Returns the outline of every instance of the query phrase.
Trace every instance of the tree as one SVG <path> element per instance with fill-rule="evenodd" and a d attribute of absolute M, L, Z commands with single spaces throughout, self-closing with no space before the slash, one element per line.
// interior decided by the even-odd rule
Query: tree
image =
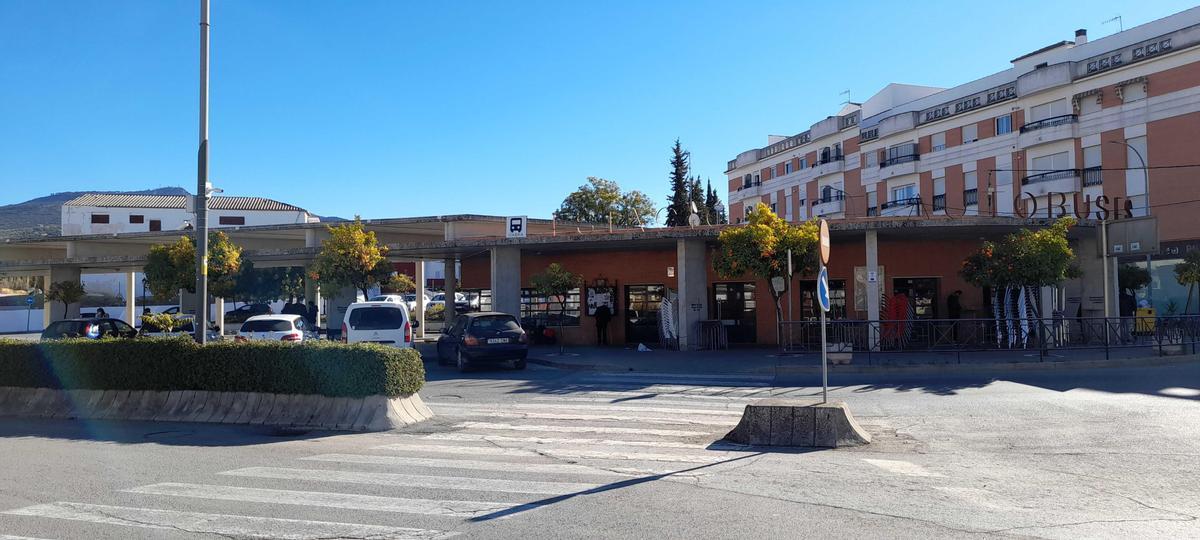
<path fill-rule="evenodd" d="M 544 271 L 530 277 L 530 283 L 538 294 L 550 298 L 557 298 L 560 306 L 558 322 L 559 331 L 558 336 L 561 354 L 563 350 L 562 341 L 562 329 L 565 317 L 567 299 L 571 290 L 581 286 L 583 281 L 581 276 L 570 272 L 565 269 L 558 263 L 551 263 Z"/>
<path fill-rule="evenodd" d="M 670 180 L 671 184 L 671 194 L 667 210 L 666 225 L 670 227 L 687 225 L 689 210 L 688 176 L 689 172 L 690 153 L 682 149 L 679 139 L 676 139 L 672 151 Z"/>
<path fill-rule="evenodd" d="M 64 310 L 63 317 L 66 318 L 69 305 L 79 302 L 83 298 L 86 293 L 84 285 L 77 280 L 65 280 L 51 283 L 45 294 L 45 300 L 62 302 L 64 306 Z"/>
<path fill-rule="evenodd" d="M 797 225 L 791 224 L 776 215 L 764 203 L 759 203 L 751 212 L 745 225 L 723 230 L 719 236 L 720 247 L 714 260 L 714 270 L 724 279 L 736 278 L 748 274 L 766 281 L 775 303 L 777 322 L 782 322 L 783 315 L 781 301 L 782 295 L 790 285 L 790 276 L 786 276 L 788 264 L 787 256 L 789 248 L 792 253 L 792 264 L 794 272 L 801 275 L 811 275 L 816 272 L 819 235 L 818 222 L 810 221 Z M 783 277 L 787 286 L 784 291 L 777 291 L 771 281 L 777 277 Z"/>
<path fill-rule="evenodd" d="M 196 280 L 196 264 L 195 245 L 192 237 L 184 236 L 172 245 L 160 244 L 151 246 L 144 269 L 148 288 L 157 300 L 161 301 L 173 297 L 181 288 L 194 293 Z M 207 268 L 208 289 L 211 296 L 225 298 L 232 296 L 236 288 L 238 275 L 241 265 L 241 248 L 231 242 L 228 236 L 220 231 L 211 231 L 209 235 L 209 256 Z"/>
<path fill-rule="evenodd" d="M 716 191 L 711 186 L 711 180 L 706 180 L 705 198 L 704 207 L 709 219 L 707 223 L 712 224 L 725 224 L 725 217 L 723 213 L 716 208 L 720 203 L 720 199 Z"/>
<path fill-rule="evenodd" d="M 1119 290 L 1126 291 L 1135 295 L 1136 291 L 1148 285 L 1151 281 L 1151 276 L 1148 269 L 1126 263 L 1119 266 L 1117 276 Z"/>
<path fill-rule="evenodd" d="M 406 274 L 400 273 L 396 273 L 382 284 L 382 288 L 387 291 L 400 294 L 411 293 L 416 290 L 416 285 L 413 279 Z"/>
<path fill-rule="evenodd" d="M 592 223 L 606 223 L 611 217 L 614 225 L 628 227 L 642 226 L 653 222 L 656 210 L 651 199 L 638 190 L 623 193 L 616 182 L 596 177 L 588 177 L 587 184 L 580 186 L 577 190 L 566 197 L 555 215 L 561 220 Z"/>
<path fill-rule="evenodd" d="M 143 324 L 143 331 L 156 331 L 150 329 L 155 329 L 162 332 L 171 333 L 177 328 L 181 327 L 186 323 L 185 319 L 169 313 L 155 313 L 141 316 L 141 320 Z"/>
<path fill-rule="evenodd" d="M 1188 286 L 1188 294 L 1183 313 L 1186 315 L 1190 306 L 1193 291 L 1198 283 L 1200 285 L 1200 251 L 1192 251 L 1187 254 L 1182 262 L 1175 265 L 1174 270 L 1178 283 Z"/>
<path fill-rule="evenodd" d="M 326 226 L 331 238 L 322 241 L 322 247 L 313 264 L 312 277 L 322 284 L 330 294 L 344 287 L 353 287 L 367 297 L 369 288 L 386 280 L 391 275 L 392 270 L 386 259 L 388 250 L 386 246 L 379 246 L 374 231 L 366 231 L 360 219 L 356 217 L 354 221 L 334 226 Z"/>
<path fill-rule="evenodd" d="M 1024 229 L 1006 236 L 1000 243 L 984 242 L 979 251 L 968 256 L 963 262 L 959 273 L 967 282 L 979 287 L 991 287 L 993 296 L 993 306 L 999 310 L 1002 289 L 1053 286 L 1057 286 L 1067 279 L 1082 275 L 1076 263 L 1076 258 L 1067 238 L 1067 231 L 1077 222 L 1072 218 L 1060 218 L 1052 226 L 1035 231 Z M 1040 317 L 1040 306 L 1030 300 L 1029 307 Z M 996 317 L 1001 318 L 998 311 Z"/>
<path fill-rule="evenodd" d="M 705 220 L 707 209 L 705 205 L 705 201 L 706 195 L 703 191 L 702 186 L 698 177 L 691 177 L 688 184 L 689 196 L 688 214 L 691 215 L 691 209 L 694 204 L 696 210 L 696 214 L 700 217 L 700 224 L 706 224 Z"/>

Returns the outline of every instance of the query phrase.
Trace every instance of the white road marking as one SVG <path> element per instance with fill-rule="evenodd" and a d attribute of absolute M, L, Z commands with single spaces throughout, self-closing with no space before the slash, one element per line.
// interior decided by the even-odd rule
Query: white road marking
<path fill-rule="evenodd" d="M 636 404 L 626 405 L 583 405 L 540 403 L 532 404 L 528 403 L 506 404 L 496 403 L 481 405 L 472 405 L 464 403 L 425 403 L 430 406 L 436 408 L 454 408 L 489 411 L 496 410 L 530 410 L 541 411 L 549 409 L 554 410 L 619 412 L 626 413 L 634 412 L 663 413 L 667 414 L 727 416 L 740 417 L 743 411 L 737 410 L 678 408 L 647 406 L 641 406 Z"/>
<path fill-rule="evenodd" d="M 689 463 L 715 463 L 738 456 L 720 455 L 671 454 L 635 452 L 602 451 L 567 449 L 545 449 L 540 452 L 552 457 L 563 458 L 615 460 L 650 461 Z"/>
<path fill-rule="evenodd" d="M 495 446 L 467 446 L 443 445 L 414 442 L 406 442 L 402 443 L 394 443 L 372 447 L 371 450 L 383 450 L 391 452 L 415 452 L 497 456 L 524 457 L 537 456 L 536 452 L 530 449 L 518 448 L 507 448 Z"/>
<path fill-rule="evenodd" d="M 910 476 L 931 477 L 940 477 L 945 475 L 930 472 L 921 466 L 907 461 L 876 459 L 864 459 L 864 461 L 889 472 Z"/>
<path fill-rule="evenodd" d="M 437 411 L 439 415 L 446 417 L 478 417 L 516 419 L 600 421 L 625 422 L 655 425 L 683 425 L 732 426 L 737 423 L 735 418 L 720 420 L 709 418 L 690 418 L 679 416 L 673 418 L 609 414 L 579 414 L 557 413 L 544 413 L 520 411 L 491 411 L 463 410 L 457 412 Z"/>
<path fill-rule="evenodd" d="M 126 490 L 131 493 L 217 500 L 332 508 L 459 517 L 469 517 L 511 509 L 518 505 L 510 503 L 400 498 L 355 494 L 268 489 L 181 483 L 160 483 Z"/>
<path fill-rule="evenodd" d="M 586 397 L 591 396 L 610 396 L 615 399 L 627 399 L 626 403 L 649 402 L 659 400 L 692 400 L 718 402 L 729 404 L 738 403 L 743 404 L 750 401 L 767 397 L 767 395 L 757 396 L 727 395 L 698 394 L 692 393 L 657 391 L 612 391 L 597 390 L 578 393 L 578 396 Z M 537 396 L 533 400 L 544 401 L 553 401 L 579 399 L 579 397 Z"/>
<path fill-rule="evenodd" d="M 556 432 L 565 433 L 598 433 L 644 435 L 671 436 L 687 437 L 692 436 L 710 436 L 709 432 L 679 430 L 631 428 L 605 426 L 572 426 L 550 425 L 519 425 L 500 423 L 476 422 L 460 422 L 453 427 L 463 429 L 484 429 L 518 431 Z"/>
<path fill-rule="evenodd" d="M 677 394 L 646 395 L 642 394 L 624 394 L 616 393 L 611 397 L 556 397 L 538 396 L 531 399 L 540 402 L 565 402 L 598 403 L 616 406 L 657 405 L 688 408 L 692 412 L 729 411 L 735 410 L 740 411 L 750 400 L 734 399 L 712 396 L 688 396 Z M 589 392 L 585 395 L 593 395 L 597 392 Z"/>
<path fill-rule="evenodd" d="M 30 537 L 20 536 L 16 536 L 4 534 L 0 534 L 0 540 L 46 540 L 46 539 Z"/>
<path fill-rule="evenodd" d="M 4 512 L 10 515 L 31 516 L 153 529 L 170 529 L 202 534 L 208 534 L 240 538 L 291 540 L 314 540 L 326 538 L 368 538 L 384 540 L 428 540 L 449 538 L 460 533 L 412 528 L 273 518 L 189 512 L 63 502 L 28 507 Z"/>
<path fill-rule="evenodd" d="M 601 439 L 574 438 L 532 437 L 514 437 L 508 436 L 459 433 L 436 433 L 421 436 L 421 439 L 447 441 L 483 441 L 497 443 L 530 444 L 542 445 L 563 444 L 621 446 L 661 448 L 701 449 L 709 448 L 711 445 L 668 441 L 632 441 Z M 724 450 L 738 449 L 738 445 L 717 445 L 723 448 L 713 448 Z"/>
<path fill-rule="evenodd" d="M 695 463 L 712 463 L 733 457 L 727 453 L 693 454 L 670 454 L 635 451 L 607 450 L 590 450 L 573 447 L 513 448 L 437 445 L 429 445 L 417 443 L 398 443 L 375 447 L 372 449 L 395 451 L 422 451 L 439 452 L 451 454 L 525 456 L 544 455 L 557 458 L 628 460 L 659 461 Z"/>
<path fill-rule="evenodd" d="M 342 454 L 325 454 L 302 458 L 302 460 L 345 463 L 401 466 L 496 471 L 501 472 L 520 472 L 554 474 L 570 474 L 613 475 L 617 473 L 573 464 L 524 463 L 501 461 L 480 461 L 447 459 L 419 458 L 403 456 Z"/>
<path fill-rule="evenodd" d="M 427 476 L 371 472 L 362 472 L 264 467 L 250 467 L 218 473 L 218 474 L 243 477 L 334 482 L 371 485 L 420 487 L 439 489 L 451 489 L 510 493 L 565 494 L 585 491 L 599 487 L 600 484 L 489 479 L 441 476 Z"/>

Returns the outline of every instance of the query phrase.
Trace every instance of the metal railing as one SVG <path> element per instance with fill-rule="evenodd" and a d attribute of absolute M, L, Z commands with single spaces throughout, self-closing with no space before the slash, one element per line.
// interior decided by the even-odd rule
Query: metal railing
<path fill-rule="evenodd" d="M 874 206 L 872 206 L 867 208 L 866 213 L 867 217 L 873 217 L 878 216 L 879 212 L 878 208 Z"/>
<path fill-rule="evenodd" d="M 844 161 L 844 155 L 838 154 L 834 155 L 825 155 L 821 156 L 818 160 L 818 165 L 822 165 L 838 161 Z"/>
<path fill-rule="evenodd" d="M 828 203 L 836 201 L 841 201 L 845 199 L 845 192 L 838 192 L 825 194 L 819 199 L 819 203 Z"/>
<path fill-rule="evenodd" d="M 921 204 L 921 199 L 918 195 L 917 197 L 912 197 L 890 201 L 885 202 L 880 206 L 884 210 L 900 207 L 911 206 L 917 206 Z"/>
<path fill-rule="evenodd" d="M 879 167 L 882 168 L 898 164 L 917 161 L 920 159 L 920 155 L 916 153 L 903 155 L 888 158 L 879 163 Z"/>
<path fill-rule="evenodd" d="M 929 319 L 868 321 L 864 320 L 838 320 L 826 322 L 827 344 L 865 356 L 870 364 L 873 355 L 920 353 L 950 354 L 960 362 L 964 353 L 1016 353 L 1023 359 L 1036 359 L 1081 357 L 1095 359 L 1101 350 L 1106 360 L 1117 352 L 1136 350 L 1159 356 L 1171 354 L 1196 354 L 1200 346 L 1200 315 L 1182 316 L 1124 317 L 1062 317 L 995 320 L 991 319 Z M 815 353 L 820 351 L 820 323 L 816 321 L 786 321 L 779 324 L 780 350 L 791 353 Z M 1092 351 L 1090 355 L 1072 351 Z"/>
<path fill-rule="evenodd" d="M 978 206 L 978 192 L 977 188 L 973 188 L 969 189 L 963 191 L 964 201 L 964 206 Z"/>
<path fill-rule="evenodd" d="M 1099 165 L 1094 167 L 1087 167 L 1082 170 L 1082 186 L 1089 186 L 1102 185 L 1103 182 L 1102 169 Z"/>
<path fill-rule="evenodd" d="M 1075 169 L 1065 169 L 1045 172 L 1037 174 L 1029 175 L 1022 178 L 1022 184 L 1026 185 L 1062 179 L 1073 178 L 1079 176 L 1081 170 Z"/>
<path fill-rule="evenodd" d="M 946 210 L 946 195 L 944 194 L 933 195 L 933 200 L 932 202 L 934 211 L 942 210 Z"/>
<path fill-rule="evenodd" d="M 1073 123 L 1077 122 L 1077 115 L 1072 114 L 1058 116 L 1052 117 L 1025 124 L 1020 129 L 1020 133 L 1024 133 L 1044 128 Z"/>

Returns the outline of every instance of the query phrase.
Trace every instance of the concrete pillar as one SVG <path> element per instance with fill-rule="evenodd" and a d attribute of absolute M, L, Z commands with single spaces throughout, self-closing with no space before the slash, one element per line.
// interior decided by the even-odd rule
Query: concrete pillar
<path fill-rule="evenodd" d="M 449 326 L 453 324 L 456 313 L 455 308 L 455 300 L 457 289 L 457 272 L 456 259 L 447 257 L 444 261 L 445 268 L 444 277 L 445 275 L 444 295 L 445 299 L 444 306 L 444 325 Z"/>
<path fill-rule="evenodd" d="M 871 321 L 868 336 L 868 343 L 871 350 L 878 350 L 880 312 L 881 308 L 881 292 L 883 284 L 878 282 L 870 283 L 869 278 L 872 273 L 879 279 L 878 250 L 878 233 L 874 230 L 868 230 L 865 235 L 866 267 L 868 278 L 866 295 L 867 309 L 867 320 Z"/>
<path fill-rule="evenodd" d="M 43 328 L 47 328 L 52 321 L 53 302 L 48 301 L 44 301 L 42 310 L 43 314 Z M 43 284 L 42 288 L 43 298 L 51 283 L 51 274 L 48 272 L 43 275 Z"/>
<path fill-rule="evenodd" d="M 220 297 L 214 298 L 214 307 L 211 313 L 215 321 L 218 328 L 218 336 L 225 336 L 225 299 Z"/>
<path fill-rule="evenodd" d="M 138 326 L 137 321 L 140 321 L 140 315 L 137 311 L 136 298 L 138 292 L 137 285 L 136 272 L 126 272 L 125 294 L 126 298 L 125 307 L 126 321 L 132 326 Z"/>
<path fill-rule="evenodd" d="M 417 339 L 424 339 L 426 335 L 425 301 L 426 283 L 424 263 L 424 259 L 418 259 L 415 264 L 415 273 L 414 277 L 415 289 L 415 301 L 414 303 L 416 319 L 419 323 L 416 333 Z"/>
<path fill-rule="evenodd" d="M 707 275 L 705 242 L 700 239 L 677 240 L 677 266 L 679 306 L 677 315 L 680 350 L 697 350 L 702 346 L 698 323 L 707 317 Z"/>
<path fill-rule="evenodd" d="M 65 281 L 80 281 L 81 272 L 79 267 L 75 267 L 56 265 L 51 268 L 49 277 L 47 283 L 47 290 L 54 283 Z M 79 302 L 68 305 L 66 309 L 66 316 L 63 315 L 63 305 L 59 302 L 48 302 L 48 307 L 51 314 L 49 322 L 73 318 L 78 318 L 80 315 L 80 306 Z"/>
<path fill-rule="evenodd" d="M 521 258 L 520 247 L 497 247 L 491 249 L 491 282 L 493 310 L 520 317 L 521 281 Z M 450 271 L 447 267 L 447 277 Z"/>

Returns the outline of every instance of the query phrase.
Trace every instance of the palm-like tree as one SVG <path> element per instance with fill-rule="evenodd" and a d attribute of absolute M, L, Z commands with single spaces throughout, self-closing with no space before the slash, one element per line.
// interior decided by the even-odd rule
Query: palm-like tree
<path fill-rule="evenodd" d="M 1183 262 L 1176 264 L 1174 270 L 1177 280 L 1180 284 L 1188 286 L 1188 293 L 1183 313 L 1187 315 L 1192 297 L 1193 291 L 1198 283 L 1200 283 L 1200 251 L 1192 251 L 1185 256 Z"/>

